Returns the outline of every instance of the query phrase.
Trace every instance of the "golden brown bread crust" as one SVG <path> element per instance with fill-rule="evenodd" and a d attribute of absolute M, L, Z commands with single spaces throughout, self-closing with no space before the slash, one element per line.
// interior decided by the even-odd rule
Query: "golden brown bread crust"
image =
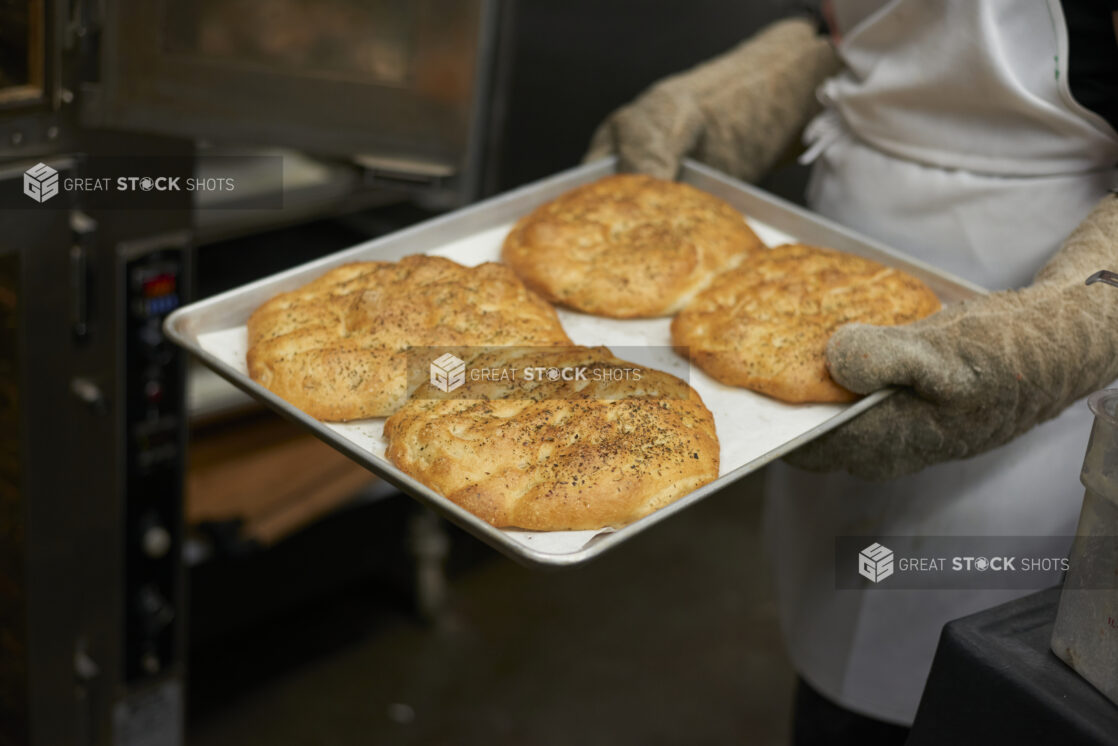
<path fill-rule="evenodd" d="M 387 457 L 402 470 L 493 525 L 536 530 L 578 530 L 627 525 L 718 477 L 719 449 L 713 418 L 696 392 L 680 379 L 659 371 L 642 369 L 641 380 L 595 381 L 592 373 L 586 383 L 547 382 L 514 387 L 470 379 L 456 391 L 446 395 L 425 383 L 386 423 Z M 496 350 L 474 359 L 470 370 L 536 366 L 614 371 L 634 365 L 614 357 L 606 348 L 559 347 L 546 350 Z"/>
<path fill-rule="evenodd" d="M 741 214 L 720 199 L 688 185 L 635 174 L 619 174 L 574 189 L 523 217 L 505 239 L 501 257 L 530 287 L 550 301 L 593 314 L 618 318 L 651 317 L 675 313 L 716 274 L 739 264 L 748 254 L 764 248 L 762 243 L 745 222 Z"/>
<path fill-rule="evenodd" d="M 940 309 L 940 301 L 928 287 L 912 276 L 867 259 L 826 249 L 791 243 L 753 257 L 747 264 L 720 276 L 672 321 L 672 338 L 676 348 L 714 378 L 726 384 L 748 388 L 787 402 L 848 402 L 859 397 L 833 382 L 825 366 L 825 347 L 832 333 L 843 324 L 857 322 L 879 325 L 901 325 L 927 316 Z"/>
<path fill-rule="evenodd" d="M 389 415 L 405 402 L 407 391 L 407 350 L 409 346 L 552 345 L 570 343 L 552 307 L 526 288 L 507 267 L 491 262 L 470 268 L 441 257 L 414 255 L 395 262 L 362 262 L 340 266 L 302 287 L 269 300 L 254 312 L 248 322 L 249 347 L 247 357 L 250 377 L 315 418 L 338 421 Z"/>

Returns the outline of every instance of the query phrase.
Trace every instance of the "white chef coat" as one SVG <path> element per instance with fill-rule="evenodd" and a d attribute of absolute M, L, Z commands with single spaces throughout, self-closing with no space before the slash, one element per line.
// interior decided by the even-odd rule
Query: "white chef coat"
<path fill-rule="evenodd" d="M 838 49 L 847 67 L 819 90 L 826 110 L 807 130 L 817 155 L 807 196 L 815 210 L 927 262 L 994 290 L 1025 285 L 1111 186 L 1118 157 L 1118 135 L 1103 119 L 1077 105 L 1067 89 L 1067 29 L 1058 0 L 848 0 L 837 0 L 834 13 L 844 35 Z M 772 549 L 783 627 L 795 668 L 816 689 L 845 707 L 879 719 L 911 724 L 943 623 L 1023 595 L 1012 591 L 835 590 L 834 537 L 846 535 L 1072 536 L 1083 492 L 1078 477 L 1092 419 L 1083 401 L 1004 447 L 972 459 L 945 463 L 887 483 L 868 483 L 844 473 L 813 475 L 778 463 L 768 473 L 765 524 Z"/>

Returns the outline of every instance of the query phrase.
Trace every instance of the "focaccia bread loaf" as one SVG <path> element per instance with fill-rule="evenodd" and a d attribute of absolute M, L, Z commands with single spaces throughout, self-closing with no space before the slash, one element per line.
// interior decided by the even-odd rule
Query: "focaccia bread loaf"
<path fill-rule="evenodd" d="M 253 380 L 318 419 L 336 421 L 386 416 L 405 403 L 408 388 L 407 355 L 408 347 L 570 344 L 553 307 L 525 287 L 507 267 L 493 262 L 470 268 L 441 257 L 413 255 L 396 262 L 358 262 L 337 267 L 304 286 L 271 299 L 254 312 L 248 322 L 248 371 Z"/>
<path fill-rule="evenodd" d="M 903 272 L 863 258 L 832 250 L 791 243 L 757 255 L 746 264 L 720 276 L 672 321 L 673 344 L 711 376 L 724 383 L 751 389 L 788 402 L 849 402 L 859 397 L 835 383 L 826 369 L 825 348 L 832 333 L 845 323 L 857 322 L 879 325 L 902 325 L 930 315 L 941 307 L 938 298 L 923 282 Z"/>
<path fill-rule="evenodd" d="M 480 355 L 470 363 L 471 370 L 484 371 L 537 368 L 548 370 L 587 370 L 581 381 L 545 378 L 528 383 L 481 380 L 470 374 L 462 387 L 447 394 L 426 383 L 416 390 L 409 402 L 386 421 L 387 457 L 402 470 L 493 525 L 535 530 L 582 530 L 624 525 L 663 507 L 718 476 L 719 448 L 713 418 L 696 392 L 679 378 L 617 359 L 605 348 L 559 347 L 548 349 L 503 349 Z"/>
<path fill-rule="evenodd" d="M 528 286 L 549 300 L 595 315 L 623 318 L 664 316 L 677 312 L 718 273 L 732 267 L 764 246 L 736 210 L 716 197 L 688 185 L 637 174 L 619 174 L 577 188 L 537 208 L 516 224 L 504 242 L 502 258 Z"/>

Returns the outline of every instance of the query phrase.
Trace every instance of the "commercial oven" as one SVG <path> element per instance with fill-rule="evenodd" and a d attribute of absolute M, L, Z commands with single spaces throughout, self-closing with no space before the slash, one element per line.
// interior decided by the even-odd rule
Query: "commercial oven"
<path fill-rule="evenodd" d="M 201 218 L 196 194 L 170 195 L 154 209 L 130 209 L 127 200 L 94 200 L 80 193 L 43 194 L 95 170 L 100 158 L 158 159 L 162 176 L 186 178 L 200 170 L 199 149 L 218 145 L 291 147 L 347 171 L 353 191 L 399 193 L 438 207 L 469 202 L 479 192 L 499 12 L 490 0 L 0 0 L 0 744 L 179 744 L 182 740 L 184 698 L 183 486 L 186 439 L 185 359 L 162 337 L 162 319 L 192 293 L 192 255 Z M 283 222 L 291 205 L 256 217 Z"/>

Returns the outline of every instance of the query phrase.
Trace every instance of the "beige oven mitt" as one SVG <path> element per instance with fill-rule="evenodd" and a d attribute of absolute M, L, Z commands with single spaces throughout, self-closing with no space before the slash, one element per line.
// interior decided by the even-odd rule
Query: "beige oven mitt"
<path fill-rule="evenodd" d="M 936 463 L 978 455 L 1006 443 L 1041 422 L 1053 418 L 1078 399 L 1118 378 L 1118 290 L 1101 283 L 1085 286 L 1085 279 L 1098 270 L 1118 267 L 1118 197 L 1110 194 L 1093 209 L 1036 277 L 1032 285 L 1020 290 L 999 292 L 953 305 L 921 321 L 895 328 L 853 324 L 840 328 L 829 340 L 826 355 L 831 376 L 841 385 L 863 395 L 888 386 L 902 387 L 898 394 L 788 455 L 787 462 L 816 472 L 844 469 L 865 479 L 882 480 L 909 474 Z"/>
<path fill-rule="evenodd" d="M 612 113 L 597 129 L 584 160 L 589 161 L 616 154 L 622 171 L 637 171 L 668 179 L 676 177 L 682 157 L 689 156 L 748 182 L 761 177 L 790 145 L 819 106 L 814 95 L 819 84 L 839 69 L 839 61 L 828 38 L 817 35 L 814 23 L 802 17 L 772 24 L 729 52 L 688 71 L 659 81 L 635 100 Z"/>

